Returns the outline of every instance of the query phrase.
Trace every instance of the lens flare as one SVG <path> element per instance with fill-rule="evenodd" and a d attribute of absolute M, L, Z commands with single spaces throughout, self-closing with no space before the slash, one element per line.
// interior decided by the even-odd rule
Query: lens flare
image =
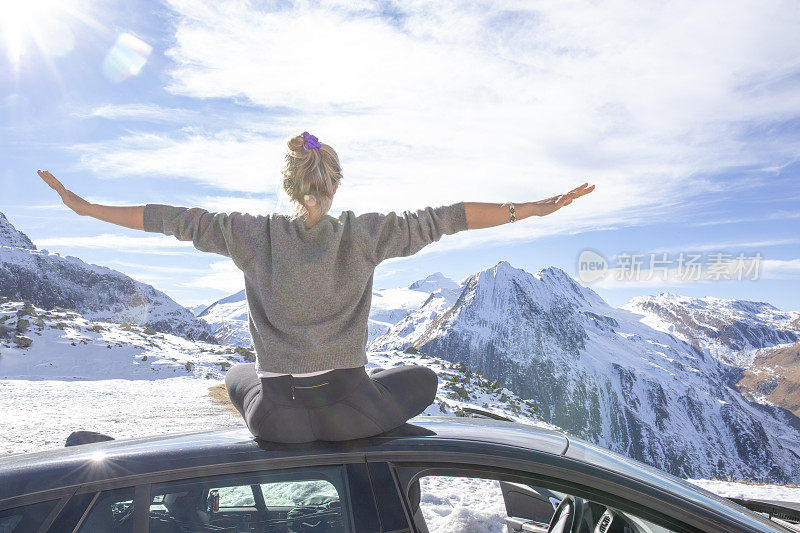
<path fill-rule="evenodd" d="M 113 82 L 118 83 L 139 74 L 146 63 L 152 50 L 151 46 L 137 37 L 127 33 L 122 33 L 118 37 L 115 43 L 106 56 L 103 63 L 103 71 L 107 78 Z"/>

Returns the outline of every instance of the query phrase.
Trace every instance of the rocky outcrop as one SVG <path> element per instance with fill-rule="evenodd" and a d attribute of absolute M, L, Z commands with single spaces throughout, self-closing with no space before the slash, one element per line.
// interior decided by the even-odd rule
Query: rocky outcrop
<path fill-rule="evenodd" d="M 745 370 L 737 386 L 746 396 L 756 401 L 768 403 L 787 409 L 800 417 L 800 342 L 791 345 L 778 348 L 762 350 L 755 358 L 752 365 Z"/>

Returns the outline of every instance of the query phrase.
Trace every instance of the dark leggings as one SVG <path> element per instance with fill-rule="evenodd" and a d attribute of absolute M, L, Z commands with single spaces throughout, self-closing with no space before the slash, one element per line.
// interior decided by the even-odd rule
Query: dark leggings
<path fill-rule="evenodd" d="M 438 385 L 437 373 L 426 367 L 417 365 L 403 365 L 367 373 L 364 367 L 338 369 L 314 376 L 296 377 L 290 375 L 259 378 L 254 363 L 243 363 L 231 367 L 226 374 L 225 383 L 231 402 L 241 414 L 253 435 L 268 442 L 297 443 L 319 440 L 340 441 L 372 436 L 394 429 L 426 409 L 434 400 Z"/>

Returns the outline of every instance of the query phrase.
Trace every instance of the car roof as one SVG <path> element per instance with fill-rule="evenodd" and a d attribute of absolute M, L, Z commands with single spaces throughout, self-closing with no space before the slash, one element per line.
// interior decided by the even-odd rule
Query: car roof
<path fill-rule="evenodd" d="M 559 432 L 531 425 L 483 418 L 421 416 L 395 430 L 369 438 L 338 442 L 319 441 L 299 444 L 284 444 L 255 440 L 246 428 L 226 429 L 101 442 L 0 458 L 0 509 L 30 501 L 26 494 L 37 500 L 59 497 L 81 485 L 92 484 L 92 490 L 104 489 L 103 482 L 124 481 L 126 486 L 155 481 L 165 471 L 175 473 L 188 468 L 195 473 L 200 467 L 205 475 L 213 475 L 223 464 L 243 467 L 240 471 L 257 470 L 267 462 L 278 461 L 281 468 L 307 466 L 311 461 L 315 464 L 336 464 L 363 460 L 365 454 L 377 453 L 389 456 L 397 452 L 412 460 L 414 455 L 437 451 L 491 455 L 547 454 L 589 463 L 656 486 L 693 501 L 709 509 L 723 507 L 747 523 L 772 525 L 759 517 L 728 501 L 678 478 L 585 441 Z"/>
<path fill-rule="evenodd" d="M 421 451 L 427 447 L 470 443 L 482 446 L 512 446 L 530 451 L 561 455 L 569 448 L 569 439 L 562 433 L 530 425 L 482 418 L 424 416 L 415 418 L 400 428 L 374 437 L 338 442 L 319 441 L 299 444 L 285 444 L 255 440 L 246 428 L 227 429 L 100 442 L 0 458 L 0 502 L 23 494 L 82 484 L 183 468 L 276 459 L 288 460 L 321 455 L 363 454 L 367 452 L 407 450 Z"/>

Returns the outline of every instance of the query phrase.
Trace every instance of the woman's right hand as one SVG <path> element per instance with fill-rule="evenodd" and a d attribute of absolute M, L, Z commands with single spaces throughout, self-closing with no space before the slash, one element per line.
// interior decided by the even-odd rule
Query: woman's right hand
<path fill-rule="evenodd" d="M 89 208 L 91 204 L 81 197 L 69 190 L 65 188 L 63 184 L 48 171 L 37 170 L 37 173 L 47 184 L 59 194 L 64 204 L 80 216 L 84 216 L 89 214 Z"/>

